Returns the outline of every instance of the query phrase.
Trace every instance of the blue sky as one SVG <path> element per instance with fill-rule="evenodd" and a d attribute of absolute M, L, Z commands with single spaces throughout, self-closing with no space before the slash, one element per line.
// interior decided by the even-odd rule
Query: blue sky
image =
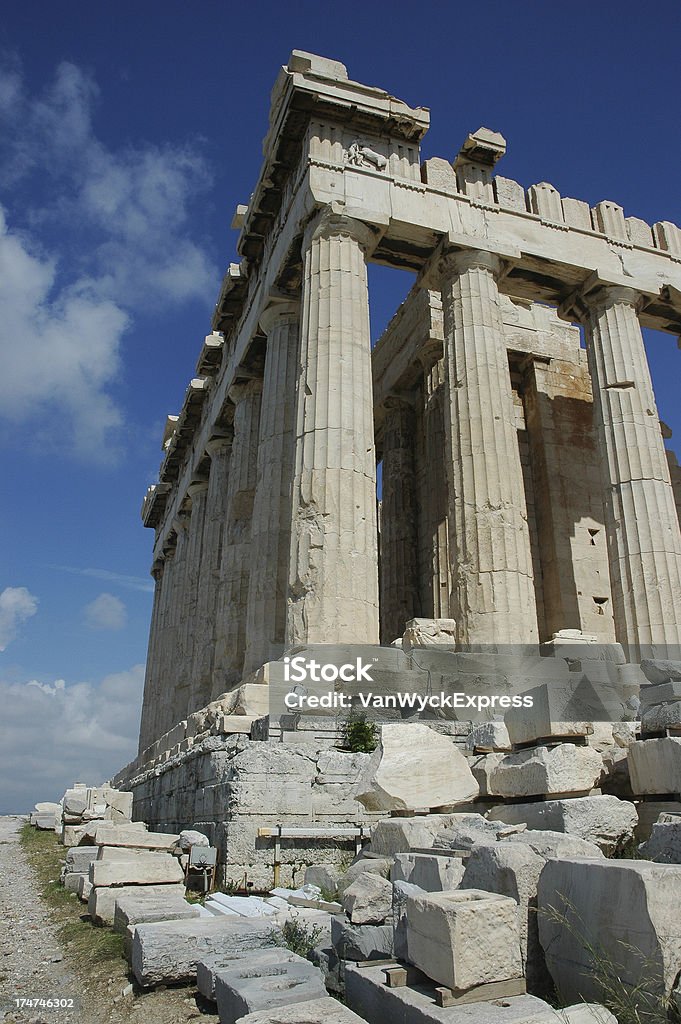
<path fill-rule="evenodd" d="M 247 201 L 259 171 L 270 93 L 278 68 L 296 47 L 345 61 L 351 76 L 432 110 L 422 154 L 454 158 L 466 134 L 484 124 L 505 134 L 509 148 L 499 171 L 525 185 L 549 180 L 563 193 L 592 203 L 611 198 L 646 221 L 681 220 L 678 47 L 681 36 L 681 6 L 676 2 L 525 2 L 368 4 L 178 2 L 52 3 L 6 4 L 0 29 L 0 438 L 5 498 L 0 509 L 0 703 L 0 813 L 58 797 L 76 776 L 99 781 L 134 755 L 152 589 L 148 571 L 153 536 L 141 526 L 138 506 L 160 463 L 160 440 L 165 414 L 179 410 L 227 263 L 235 258 L 235 234 L 229 226 L 235 204 Z M 672 336 L 649 335 L 649 350 L 661 415 L 673 428 L 680 449 L 679 352 Z M 378 334 L 411 284 L 407 274 L 371 268 L 373 330 Z"/>

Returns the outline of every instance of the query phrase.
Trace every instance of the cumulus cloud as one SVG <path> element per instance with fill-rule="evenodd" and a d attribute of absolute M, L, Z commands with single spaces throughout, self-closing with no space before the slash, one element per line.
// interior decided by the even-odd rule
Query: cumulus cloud
<path fill-rule="evenodd" d="M 0 385 L 0 413 L 15 424 L 45 425 L 37 440 L 48 444 L 52 435 L 47 413 L 60 414 L 59 439 L 68 438 L 72 452 L 105 461 L 116 454 L 123 418 L 113 393 L 121 374 L 123 342 L 138 309 L 160 308 L 210 294 L 216 283 L 216 271 L 191 236 L 191 203 L 210 180 L 204 161 L 191 147 L 144 143 L 113 149 L 99 139 L 93 127 L 93 111 L 100 95 L 95 82 L 73 63 L 61 63 L 50 86 L 39 97 L 27 94 L 17 61 L 0 66 L 0 130 L 7 155 L 0 174 L 6 198 L 0 213 L 0 355 L 4 367 Z"/>
<path fill-rule="evenodd" d="M 97 686 L 87 682 L 70 684 L 60 679 L 51 682 L 8 683 L 0 681 L 0 706 L 4 707 L 0 721 L 0 746 L 5 766 L 0 775 L 0 813 L 26 812 L 40 800 L 59 800 L 67 787 L 77 780 L 96 785 L 108 779 L 136 755 L 145 666 L 139 664 L 125 671 L 107 676 Z"/>
<path fill-rule="evenodd" d="M 90 628 L 100 630 L 109 630 L 116 631 L 124 628 L 127 622 L 127 610 L 125 604 L 117 597 L 108 593 L 102 593 L 85 607 L 84 611 L 85 621 Z"/>
<path fill-rule="evenodd" d="M 21 625 L 28 619 L 36 613 L 38 605 L 38 599 L 24 587 L 7 587 L 0 594 L 0 652 L 5 650 L 8 645 L 16 636 Z"/>

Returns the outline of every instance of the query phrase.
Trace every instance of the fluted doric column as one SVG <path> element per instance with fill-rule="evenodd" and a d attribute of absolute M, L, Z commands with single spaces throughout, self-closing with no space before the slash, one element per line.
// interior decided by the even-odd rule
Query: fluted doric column
<path fill-rule="evenodd" d="M 193 653 L 192 684 L 188 712 L 197 710 L 209 703 L 213 697 L 212 683 L 215 649 L 217 604 L 220 588 L 220 573 L 222 557 L 222 538 L 227 512 L 227 487 L 232 445 L 232 434 L 228 436 L 216 436 L 208 441 L 206 449 L 210 457 L 210 468 L 206 501 L 198 596 L 197 615 Z"/>
<path fill-rule="evenodd" d="M 445 417 L 450 469 L 450 549 L 453 595 L 450 603 L 459 642 L 473 644 L 528 643 L 537 641 L 537 620 L 529 532 L 507 354 L 500 307 L 498 280 L 501 269 L 499 258 L 490 253 L 469 251 L 442 256 L 440 266 L 444 319 L 446 386 L 450 405 Z"/>
<path fill-rule="evenodd" d="M 287 632 L 287 643 L 379 642 L 375 455 L 368 296 L 365 254 L 373 239 L 368 226 L 345 217 L 326 213 L 312 222 L 304 236 L 303 306 L 301 324 L 301 365 L 297 388 L 296 457 L 293 486 L 293 512 Z"/>
<path fill-rule="evenodd" d="M 256 483 L 259 423 L 263 380 L 254 380 L 231 387 L 228 395 L 234 404 L 234 432 L 227 491 L 227 506 L 221 569 L 221 595 L 217 618 L 217 629 L 215 651 L 214 686 L 219 694 L 238 684 L 242 680 L 246 641 L 246 621 L 251 555 L 251 528 L 254 496 Z"/>
<path fill-rule="evenodd" d="M 403 634 L 406 622 L 419 614 L 417 575 L 417 537 L 414 460 L 415 428 L 415 412 L 412 404 L 401 396 L 386 399 L 386 414 L 383 427 L 381 546 L 381 581 L 380 596 L 382 641 L 389 643 Z"/>
<path fill-rule="evenodd" d="M 184 635 L 184 656 L 181 667 L 181 699 L 184 710 L 180 707 L 180 720 L 194 709 L 191 705 L 192 691 L 195 685 L 195 662 L 199 640 L 199 603 L 201 584 L 201 567 L 206 505 L 208 490 L 208 480 L 202 479 L 190 484 L 187 492 L 190 504 L 187 532 L 187 550 L 185 574 L 184 613 L 182 627 Z"/>
<path fill-rule="evenodd" d="M 247 617 L 247 645 L 244 669 L 246 673 L 254 671 L 266 662 L 280 657 L 285 647 L 292 512 L 292 480 L 295 461 L 296 383 L 299 370 L 300 328 L 300 305 L 292 302 L 273 302 L 261 316 L 260 325 L 267 337 L 259 436 L 257 477 L 252 524 L 252 548 Z"/>
<path fill-rule="evenodd" d="M 143 700 L 138 752 L 141 753 L 153 740 L 153 720 L 155 712 L 155 705 L 159 696 L 159 665 L 158 665 L 161 623 L 162 597 L 164 573 L 164 558 L 159 558 L 152 565 L 151 574 L 155 582 L 154 595 L 150 625 Z"/>
<path fill-rule="evenodd" d="M 664 647 L 681 644 L 681 533 L 637 309 L 641 297 L 632 289 L 614 286 L 601 288 L 582 297 L 586 307 L 587 351 L 593 386 L 595 420 L 604 477 L 606 524 L 614 614 L 617 639 L 629 647 L 631 658 L 665 654 Z"/>
<path fill-rule="evenodd" d="M 448 532 L 448 519 L 449 511 L 447 450 L 445 424 L 445 371 L 443 358 L 437 358 L 435 353 L 426 353 L 421 359 L 424 370 L 417 430 L 416 482 L 418 515 L 420 602 L 422 615 L 435 618 L 449 618 L 451 583 Z"/>

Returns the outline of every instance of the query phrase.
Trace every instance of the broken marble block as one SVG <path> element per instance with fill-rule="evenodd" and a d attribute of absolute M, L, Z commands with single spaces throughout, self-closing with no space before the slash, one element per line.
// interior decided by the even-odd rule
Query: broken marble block
<path fill-rule="evenodd" d="M 543 671 L 560 671 L 561 677 L 553 682 L 544 683 L 527 691 L 527 696 L 531 696 L 533 701 L 531 712 L 526 708 L 512 708 L 507 711 L 504 718 L 510 741 L 513 745 L 525 745 L 547 740 L 551 738 L 585 737 L 594 730 L 589 720 L 573 720 L 582 717 L 573 710 L 571 716 L 572 699 L 577 696 L 581 683 L 577 680 L 571 680 L 565 663 L 561 661 L 556 662 L 550 659 L 541 659 L 540 663 Z"/>
<path fill-rule="evenodd" d="M 457 888 L 463 877 L 465 868 L 461 857 L 414 853 L 396 854 L 391 872 L 391 880 L 409 882 L 428 892 L 446 891 Z"/>
<path fill-rule="evenodd" d="M 437 646 L 441 648 L 455 650 L 456 646 L 456 622 L 452 619 L 440 619 L 414 618 L 406 622 L 405 631 L 402 638 L 402 649 L 408 652 L 413 648 Z"/>
<path fill-rule="evenodd" d="M 489 785 L 490 795 L 517 798 L 542 795 L 587 793 L 596 785 L 603 771 L 603 759 L 596 750 L 588 746 L 580 746 L 570 743 L 564 743 L 553 747 L 541 746 L 506 755 L 492 773 Z"/>
<path fill-rule="evenodd" d="M 345 873 L 338 878 L 337 887 L 337 891 L 341 899 L 346 889 L 351 885 L 364 873 L 370 873 L 375 874 L 387 879 L 389 875 L 392 863 L 392 857 L 374 857 L 362 856 L 351 864 Z"/>
<path fill-rule="evenodd" d="M 501 721 L 491 721 L 475 725 L 468 737 L 465 745 L 467 750 L 477 753 L 508 752 L 512 749 L 509 734 L 505 722 Z"/>
<path fill-rule="evenodd" d="M 639 741 L 631 745 L 628 752 L 631 786 L 634 793 L 640 795 L 677 794 L 681 793 L 681 737 L 665 737 L 661 738 Z"/>
<path fill-rule="evenodd" d="M 435 836 L 433 845 L 439 850 L 465 851 L 480 843 L 494 843 L 505 836 L 524 831 L 526 827 L 525 823 L 513 824 L 497 819 L 490 813 L 490 820 L 477 813 L 462 813 L 449 816 L 449 820 L 444 823 L 441 829 Z"/>
<path fill-rule="evenodd" d="M 132 970 L 139 984 L 145 987 L 161 984 L 192 980 L 196 976 L 197 962 L 231 952 L 245 952 L 272 944 L 273 923 L 265 918 L 252 919 L 215 917 L 203 918 L 196 920 L 146 923 L 135 926 L 132 947 Z"/>
<path fill-rule="evenodd" d="M 640 854 L 647 859 L 658 863 L 673 864 L 681 864 L 681 815 L 677 820 L 659 821 L 653 824 L 649 839 L 638 847 Z"/>
<path fill-rule="evenodd" d="M 396 724 L 382 726 L 379 746 L 371 756 L 352 794 L 369 811 L 386 811 L 444 807 L 469 802 L 478 796 L 479 789 L 464 755 L 456 748 L 451 739 L 435 732 L 427 726 L 419 724 Z"/>
<path fill-rule="evenodd" d="M 397 818 L 381 820 L 372 828 L 370 852 L 381 857 L 389 858 L 388 869 L 395 854 L 416 849 L 426 849 L 434 846 L 436 835 L 443 829 L 447 828 L 462 815 L 442 814 L 432 814 L 409 818 Z"/>
<path fill-rule="evenodd" d="M 90 865 L 89 878 L 94 886 L 148 885 L 184 882 L 184 873 L 178 860 L 174 856 L 161 854 L 149 857 L 120 860 L 96 860 Z"/>
<path fill-rule="evenodd" d="M 255 971 L 261 967 L 269 967 L 292 963 L 310 963 L 306 959 L 279 946 L 271 946 L 252 950 L 242 953 L 235 952 L 207 957 L 197 964 L 197 987 L 200 993 L 211 1002 L 215 1002 L 215 976 L 217 972 L 246 965 Z"/>
<path fill-rule="evenodd" d="M 641 718 L 641 730 L 642 734 L 662 732 L 668 729 L 673 730 L 681 730 L 681 699 L 671 703 L 653 705 L 644 709 Z"/>
<path fill-rule="evenodd" d="M 575 859 L 549 860 L 541 873 L 538 889 L 538 914 L 539 934 L 549 970 L 561 997 L 567 1001 L 603 999 L 602 964 L 630 990 L 633 1007 L 648 999 L 669 997 L 681 966 L 681 917 L 678 912 L 681 895 L 681 866 L 653 864 L 645 861 Z M 595 965 L 594 950 L 600 963 Z"/>
<path fill-rule="evenodd" d="M 641 669 L 647 680 L 652 684 L 657 685 L 681 681 L 681 661 L 644 659 L 641 663 Z"/>
<path fill-rule="evenodd" d="M 329 864 L 318 864 L 308 866 L 305 871 L 304 879 L 304 883 L 317 886 L 322 892 L 331 895 L 335 894 L 338 890 L 339 880 L 341 876 L 341 872 L 335 865 Z"/>
<path fill-rule="evenodd" d="M 470 889 L 412 896 L 406 900 L 408 960 L 433 980 L 456 991 L 464 991 L 480 984 L 516 979 L 523 977 L 518 906 L 515 900 L 480 890 Z"/>
<path fill-rule="evenodd" d="M 221 1024 L 234 1024 L 250 1013 L 320 998 L 327 996 L 320 970 L 308 961 L 296 962 L 283 961 L 276 965 L 250 964 L 233 965 L 216 971 L 214 977 L 215 997 Z"/>
<path fill-rule="evenodd" d="M 112 925 L 114 921 L 116 902 L 125 896 L 138 895 L 144 890 L 144 896 L 149 899 L 161 899 L 184 898 L 185 890 L 184 884 L 150 885 L 142 887 L 138 885 L 106 886 L 93 887 L 90 881 L 90 889 L 88 897 L 88 912 L 94 923 Z"/>
<path fill-rule="evenodd" d="M 335 916 L 331 918 L 331 930 L 332 944 L 339 958 L 346 960 L 360 961 L 385 958 L 393 955 L 393 930 L 392 923 L 379 925 L 353 925 L 345 917 Z"/>
<path fill-rule="evenodd" d="M 649 684 L 640 688 L 640 700 L 643 713 L 649 708 L 658 704 L 664 704 L 681 701 L 681 679 L 657 684 Z"/>
<path fill-rule="evenodd" d="M 118 846 L 154 850 L 169 851 L 175 846 L 179 839 L 177 834 L 149 832 L 137 827 L 137 822 L 125 825 L 117 825 L 107 822 L 102 824 L 98 824 L 94 832 L 94 844 L 100 846 Z"/>
<path fill-rule="evenodd" d="M 352 924 L 382 924 L 392 913 L 392 887 L 391 882 L 377 874 L 364 872 L 349 886 L 345 889 L 342 898 L 342 904 Z"/>
<path fill-rule="evenodd" d="M 198 906 L 187 902 L 184 898 L 176 894 L 170 897 L 156 896 L 150 897 L 146 892 L 146 887 L 141 887 L 138 894 L 130 894 L 116 899 L 115 903 L 113 927 L 116 932 L 125 935 L 129 927 L 144 923 L 168 920 L 194 919 L 200 917 L 200 911 Z"/>
<path fill-rule="evenodd" d="M 528 830 L 539 830 L 565 833 L 570 836 L 595 844 L 607 855 L 611 855 L 625 847 L 633 838 L 638 819 L 635 805 L 631 802 L 607 795 L 595 795 L 583 797 L 498 805 L 489 810 L 490 816 L 511 823 L 525 823 Z M 582 854 L 575 855 L 588 855 L 585 849 Z"/>
<path fill-rule="evenodd" d="M 393 948 L 395 957 L 400 960 L 407 960 L 408 953 L 407 940 L 407 919 L 406 912 L 408 897 L 422 894 L 425 891 L 410 882 L 396 881 L 392 883 L 393 893 L 392 912 L 393 932 Z"/>

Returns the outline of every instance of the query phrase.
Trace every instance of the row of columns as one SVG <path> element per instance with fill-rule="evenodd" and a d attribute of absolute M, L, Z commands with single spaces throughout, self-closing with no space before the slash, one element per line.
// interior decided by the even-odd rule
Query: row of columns
<path fill-rule="evenodd" d="M 369 226 L 325 212 L 310 223 L 304 237 L 302 304 L 275 300 L 263 314 L 261 326 L 268 338 L 263 380 L 242 381 L 229 391 L 234 407 L 233 434 L 210 441 L 210 476 L 191 485 L 188 507 L 175 522 L 175 535 L 153 570 L 156 581 L 147 687 L 157 698 L 158 712 L 145 711 L 143 743 L 289 647 L 301 643 L 379 642 L 376 479 L 366 258 L 375 240 Z M 528 527 L 499 294 L 502 261 L 490 252 L 464 251 L 438 257 L 436 266 L 443 300 L 445 343 L 445 458 L 448 488 L 450 609 L 462 644 L 536 642 L 537 620 Z M 637 652 L 647 645 L 680 643 L 681 538 L 633 290 L 606 287 L 582 297 L 599 441 L 603 464 L 614 611 L 618 638 Z M 416 601 L 398 582 L 415 574 L 417 505 L 413 487 L 412 410 L 398 399 L 389 404 L 384 435 L 383 558 L 391 567 L 384 579 L 382 599 L 390 606 L 396 636 Z"/>

